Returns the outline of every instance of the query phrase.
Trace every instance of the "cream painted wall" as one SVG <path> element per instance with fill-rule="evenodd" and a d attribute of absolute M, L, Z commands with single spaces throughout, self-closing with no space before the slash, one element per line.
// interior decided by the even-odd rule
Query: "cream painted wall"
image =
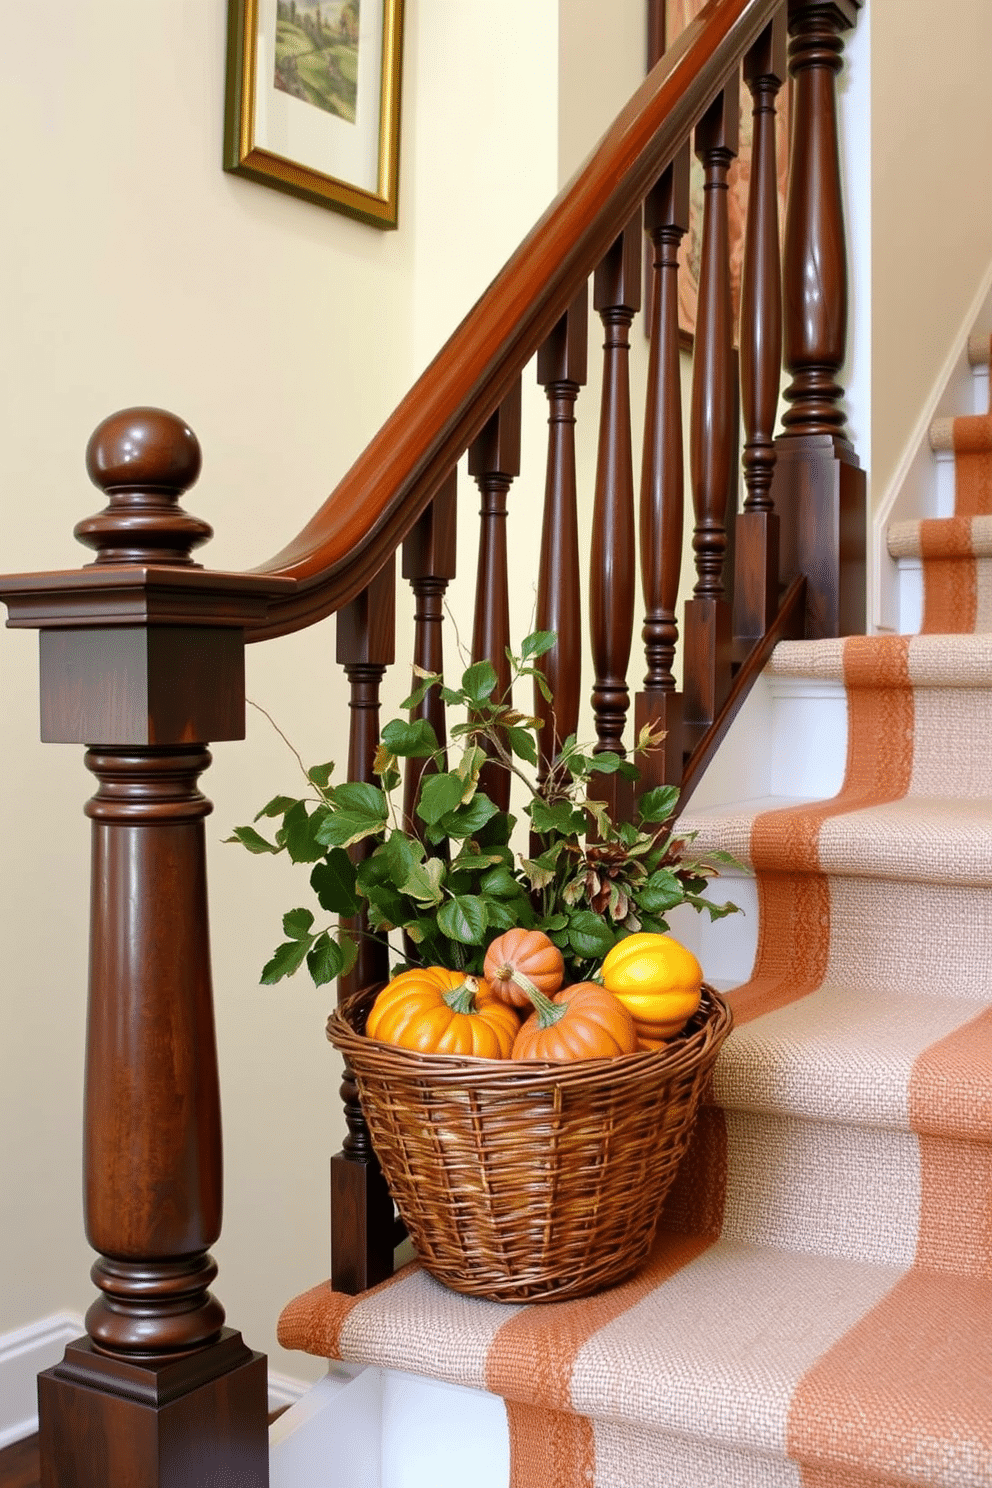
<path fill-rule="evenodd" d="M 960 0 L 937 15 L 923 0 L 907 0 L 898 6 L 871 0 L 872 86 L 871 90 L 873 257 L 872 288 L 872 493 L 875 506 L 884 500 L 921 410 L 957 338 L 969 329 L 962 321 L 992 263 L 992 214 L 988 208 L 987 165 L 992 144 L 992 118 L 987 107 L 987 59 L 992 53 L 992 9 L 986 0 Z"/>
<path fill-rule="evenodd" d="M 4 272 L 0 286 L 0 414 L 7 495 L 0 562 L 5 571 L 79 566 L 88 556 L 71 539 L 72 524 L 102 504 L 83 473 L 83 448 L 93 426 L 113 408 L 144 401 L 176 409 L 192 424 L 204 448 L 204 472 L 187 505 L 216 526 L 205 560 L 213 567 L 243 568 L 265 560 L 304 523 L 554 192 L 557 166 L 557 5 L 525 1 L 407 0 L 399 232 L 387 234 L 220 172 L 226 7 L 190 0 L 75 0 L 40 37 L 31 7 L 10 9 L 0 67 Z M 5 991 L 0 1008 L 0 1333 L 65 1307 L 84 1311 L 92 1295 L 80 1203 L 80 1127 L 89 835 L 81 807 L 93 788 L 78 749 L 37 744 L 37 640 L 26 632 L 0 635 L 4 720 L 0 815 L 5 830 L 0 921 Z M 323 1037 L 328 998 L 302 983 L 261 990 L 257 973 L 279 936 L 279 916 L 306 888 L 281 861 L 259 863 L 220 840 L 277 790 L 294 786 L 294 762 L 263 719 L 250 714 L 247 743 L 219 745 L 203 786 L 217 808 L 207 824 L 226 1151 L 226 1212 L 217 1289 L 232 1322 L 284 1372 L 313 1377 L 320 1365 L 276 1349 L 273 1324 L 284 1300 L 327 1274 L 327 1157 L 339 1143 L 338 1066 Z M 248 651 L 249 694 L 273 713 L 307 759 L 344 757 L 343 691 L 333 659 L 332 627 Z"/>

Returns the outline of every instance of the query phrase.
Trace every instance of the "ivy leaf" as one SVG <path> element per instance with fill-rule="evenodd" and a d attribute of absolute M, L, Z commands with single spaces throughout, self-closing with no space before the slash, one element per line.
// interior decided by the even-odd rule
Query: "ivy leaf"
<path fill-rule="evenodd" d="M 484 794 L 476 794 L 468 804 L 446 814 L 441 818 L 439 825 L 445 834 L 453 838 L 460 839 L 468 838 L 479 832 L 499 812 L 499 808 Z"/>
<path fill-rule="evenodd" d="M 399 892 L 415 900 L 418 904 L 435 905 L 440 904 L 443 897 L 440 885 L 445 873 L 445 866 L 441 858 L 428 858 L 424 863 L 414 867 L 409 876 L 399 887 Z"/>
<path fill-rule="evenodd" d="M 668 869 L 659 869 L 650 875 L 643 885 L 635 891 L 634 897 L 639 908 L 650 913 L 661 913 L 678 905 L 685 898 L 683 887 L 677 876 Z"/>
<path fill-rule="evenodd" d="M 361 905 L 356 892 L 356 868 L 343 848 L 332 848 L 327 854 L 325 860 L 317 864 L 311 873 L 310 882 L 322 908 L 332 914 L 348 916 L 355 915 Z"/>
<path fill-rule="evenodd" d="M 602 958 L 612 947 L 616 939 L 615 932 L 607 926 L 602 917 L 591 911 L 576 911 L 569 917 L 567 933 L 569 943 L 575 955 L 583 959 Z"/>
<path fill-rule="evenodd" d="M 422 677 L 422 681 L 414 690 L 400 705 L 405 712 L 420 706 L 432 686 L 440 680 L 440 674 L 422 672 L 420 668 L 415 668 L 415 672 Z"/>
<path fill-rule="evenodd" d="M 283 918 L 283 933 L 292 940 L 300 940 L 306 937 L 311 929 L 314 919 L 313 913 L 309 909 L 303 908 L 297 908 L 286 913 Z"/>
<path fill-rule="evenodd" d="M 584 833 L 586 826 L 585 814 L 567 802 L 561 802 L 552 806 L 536 798 L 530 804 L 529 810 L 534 830 L 540 834 L 554 832 L 564 836 L 580 835 Z"/>
<path fill-rule="evenodd" d="M 513 753 L 533 765 L 537 765 L 537 750 L 533 736 L 525 727 L 511 726 L 506 729 L 507 740 Z"/>
<path fill-rule="evenodd" d="M 471 704 L 482 704 L 495 690 L 498 684 L 498 678 L 490 660 L 481 660 L 467 669 L 462 678 L 462 689 Z"/>
<path fill-rule="evenodd" d="M 268 963 L 264 966 L 260 980 L 260 985 L 271 985 L 287 976 L 292 975 L 300 968 L 310 948 L 313 937 L 307 937 L 300 940 L 294 940 L 280 945 Z"/>
<path fill-rule="evenodd" d="M 433 727 L 427 719 L 420 718 L 409 722 L 401 720 L 392 720 L 383 728 L 381 736 L 382 743 L 396 756 L 411 758 L 426 758 L 434 754 L 440 747 Z"/>
<path fill-rule="evenodd" d="M 273 844 L 263 837 L 253 827 L 235 827 L 232 837 L 224 840 L 228 842 L 238 842 L 254 854 L 278 854 L 283 850 L 282 846 Z"/>
<path fill-rule="evenodd" d="M 640 819 L 645 822 L 663 823 L 671 817 L 678 802 L 679 792 L 675 786 L 661 786 L 646 791 L 639 801 Z"/>
<path fill-rule="evenodd" d="M 381 816 L 357 811 L 334 810 L 320 827 L 317 838 L 321 845 L 335 847 L 347 847 L 368 837 L 382 832 L 385 827 L 385 820 Z"/>
<path fill-rule="evenodd" d="M 533 922 L 533 914 L 525 900 L 519 905 L 503 900 L 493 899 L 487 902 L 487 912 L 488 928 L 498 930 L 506 930 L 516 928 L 530 928 Z"/>
<path fill-rule="evenodd" d="M 416 838 L 412 839 L 400 831 L 394 831 L 380 848 L 376 849 L 373 858 L 379 859 L 384 872 L 377 877 L 377 882 L 391 882 L 398 885 L 404 883 L 423 860 L 425 855 L 423 844 Z"/>
<path fill-rule="evenodd" d="M 307 778 L 320 789 L 326 789 L 334 768 L 334 761 L 311 767 L 307 772 Z"/>
<path fill-rule="evenodd" d="M 591 773 L 610 774 L 616 773 L 619 769 L 621 762 L 620 756 L 613 751 L 604 750 L 594 755 L 591 762 Z"/>
<path fill-rule="evenodd" d="M 298 804 L 298 799 L 279 795 L 270 800 L 255 816 L 252 820 L 257 821 L 263 818 L 282 817 L 293 807 Z"/>
<path fill-rule="evenodd" d="M 283 840 L 293 863 L 314 863 L 324 856 L 324 845 L 318 835 L 321 827 L 329 814 L 329 808 L 319 805 L 312 814 L 308 814 L 305 802 L 299 800 L 285 816 L 283 827 Z"/>
<path fill-rule="evenodd" d="M 479 887 L 481 893 L 501 899 L 513 898 L 520 894 L 521 886 L 519 882 L 506 867 L 501 865 L 486 873 L 480 881 Z"/>
<path fill-rule="evenodd" d="M 344 965 L 344 956 L 338 945 L 325 932 L 318 936 L 306 957 L 308 969 L 316 986 L 326 985 L 340 975 Z"/>
<path fill-rule="evenodd" d="M 468 945 L 481 944 L 488 921 L 486 904 L 480 897 L 471 895 L 460 895 L 451 899 L 438 911 L 437 926 L 447 937 Z"/>
<path fill-rule="evenodd" d="M 441 818 L 453 811 L 459 806 L 464 788 L 464 783 L 459 776 L 448 773 L 437 773 L 424 778 L 421 786 L 420 799 L 417 808 L 417 814 L 427 823 L 432 826 L 440 822 Z"/>
<path fill-rule="evenodd" d="M 376 816 L 385 821 L 388 814 L 387 802 L 381 789 L 369 783 L 357 781 L 347 781 L 338 786 L 335 791 L 335 808 L 365 813 Z"/>
<path fill-rule="evenodd" d="M 521 656 L 524 660 L 537 658 L 551 650 L 557 641 L 557 633 L 552 631 L 535 631 L 523 639 L 521 650 Z"/>

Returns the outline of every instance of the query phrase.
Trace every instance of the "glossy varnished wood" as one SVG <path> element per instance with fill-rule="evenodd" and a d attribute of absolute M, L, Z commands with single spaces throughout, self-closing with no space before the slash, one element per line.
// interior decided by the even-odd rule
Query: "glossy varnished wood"
<path fill-rule="evenodd" d="M 641 255 L 642 219 L 639 211 L 619 236 L 594 274 L 593 302 L 604 330 L 603 370 L 590 562 L 589 625 L 594 671 L 592 703 L 598 750 L 625 754 L 624 733 L 630 698 L 626 678 L 633 637 L 636 562 L 629 353 L 629 330 L 641 301 Z M 629 782 L 614 774 L 595 783 L 616 818 L 628 816 L 630 804 Z"/>
<path fill-rule="evenodd" d="M 99 1293 L 85 1317 L 88 1332 L 39 1383 L 41 1482 L 47 1488 L 97 1488 L 115 1480 L 156 1486 L 206 1480 L 234 1461 L 247 1488 L 267 1483 L 264 1364 L 224 1322 L 224 1309 L 209 1289 L 218 1271 L 209 1249 L 220 1235 L 222 1198 L 220 1111 L 208 933 L 204 820 L 212 808 L 199 789 L 212 727 L 237 738 L 243 727 L 243 631 L 237 623 L 215 635 L 212 582 L 191 560 L 191 550 L 210 529 L 181 512 L 177 483 L 193 479 L 199 468 L 198 447 L 186 424 L 157 410 L 137 409 L 106 420 L 90 441 L 88 468 L 109 498 L 105 512 L 80 526 L 83 539 L 97 547 L 97 572 L 125 573 L 137 585 L 134 564 L 153 557 L 159 571 L 173 565 L 191 578 L 183 628 L 106 635 L 103 590 L 96 585 L 91 628 L 51 629 L 42 648 L 42 689 L 50 738 L 88 738 L 86 761 L 99 786 L 86 809 L 92 823 L 90 977 L 84 1108 L 84 1201 L 87 1238 L 98 1255 L 91 1272 Z M 176 685 L 185 660 L 189 674 Z"/>
<path fill-rule="evenodd" d="M 564 738 L 577 731 L 580 706 L 582 631 L 575 441 L 575 404 L 587 374 L 588 296 L 586 285 L 540 349 L 537 360 L 537 381 L 544 387 L 549 403 L 547 467 L 538 578 L 537 629 L 556 633 L 557 643 L 540 661 L 554 699 L 549 703 L 536 683 L 534 689 L 534 713 L 542 722 L 539 744 L 542 777 Z"/>
<path fill-rule="evenodd" d="M 775 461 L 774 433 L 781 377 L 782 339 L 781 282 L 776 141 L 776 98 L 786 77 L 787 17 L 783 8 L 744 59 L 743 75 L 751 96 L 753 119 L 751 169 L 742 279 L 740 331 L 741 412 L 745 438 L 743 458 L 745 489 L 744 509 L 737 523 L 735 560 L 734 639 L 758 639 L 772 622 L 778 607 L 779 524 L 770 495 Z"/>
<path fill-rule="evenodd" d="M 688 140 L 645 201 L 645 226 L 652 249 L 653 273 L 649 303 L 651 310 L 650 345 L 641 469 L 639 538 L 641 579 L 645 613 L 642 635 L 647 668 L 642 689 L 635 696 L 635 733 L 648 724 L 666 731 L 665 746 L 639 762 L 644 786 L 679 782 L 682 768 L 681 717 L 682 699 L 672 674 L 678 639 L 677 606 L 683 542 L 684 514 L 683 444 L 678 314 L 678 252 L 689 222 L 689 145 Z"/>
<path fill-rule="evenodd" d="M 779 0 L 711 0 L 705 20 L 691 22 L 624 108 L 602 142 L 528 236 L 303 532 L 256 572 L 297 578 L 298 589 L 250 627 L 250 640 L 303 628 L 359 592 L 402 540 L 455 463 L 509 391 L 516 377 L 562 316 L 586 280 L 704 112 L 710 100 L 773 15 Z"/>
<path fill-rule="evenodd" d="M 838 148 L 836 87 L 843 58 L 843 34 L 855 21 L 861 0 L 789 0 L 789 69 L 793 84 L 793 142 L 783 264 L 784 360 L 792 379 L 784 394 L 791 406 L 784 416 L 772 493 L 782 523 L 781 572 L 785 580 L 803 572 L 807 577 L 807 634 L 814 637 L 860 632 L 865 622 L 866 480 L 847 436 L 840 374 L 845 360 L 848 328 L 847 251 Z"/>
<path fill-rule="evenodd" d="M 444 673 L 443 627 L 444 597 L 449 583 L 456 573 L 457 503 L 457 471 L 452 472 L 405 540 L 402 552 L 402 575 L 410 584 L 415 598 L 412 691 L 421 681 L 416 671 Z M 404 777 L 404 817 L 408 829 L 419 833 L 423 825 L 414 811 L 421 781 L 428 761 L 410 758 L 406 761 Z M 411 712 L 411 719 L 423 718 L 430 723 L 441 747 L 446 744 L 445 708 L 438 688 L 433 687 Z"/>
<path fill-rule="evenodd" d="M 695 149 L 704 171 L 704 218 L 693 370 L 690 433 L 690 467 L 694 515 L 693 546 L 697 575 L 693 595 L 685 610 L 684 715 L 688 724 L 707 725 L 714 719 L 730 688 L 732 656 L 731 608 L 725 596 L 725 564 L 731 489 L 735 491 L 736 401 L 729 260 L 728 173 L 738 147 L 739 99 L 736 79 L 723 90 L 695 130 Z"/>
<path fill-rule="evenodd" d="M 521 430 L 521 382 L 519 378 L 469 449 L 468 467 L 479 488 L 481 500 L 479 546 L 472 647 L 472 661 L 489 660 L 498 678 L 494 698 L 510 703 L 510 667 L 506 651 L 510 644 L 507 544 L 507 498 L 514 478 L 520 473 Z M 499 763 L 486 764 L 480 778 L 483 791 L 504 811 L 509 807 L 510 775 Z"/>

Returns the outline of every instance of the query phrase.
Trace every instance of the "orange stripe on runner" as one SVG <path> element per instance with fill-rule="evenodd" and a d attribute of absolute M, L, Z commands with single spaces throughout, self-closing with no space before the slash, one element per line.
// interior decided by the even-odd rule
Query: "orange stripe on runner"
<path fill-rule="evenodd" d="M 962 1272 L 992 1277 L 992 1023 L 990 1008 L 923 1052 L 915 1062 L 910 1081 L 909 1115 L 912 1128 L 920 1134 L 922 1193 L 916 1265 L 934 1270 Z"/>
<path fill-rule="evenodd" d="M 985 415 L 964 415 L 953 420 L 953 442 L 955 457 L 955 515 L 967 517 L 992 513 L 992 417 Z"/>
<path fill-rule="evenodd" d="M 340 1359 L 340 1336 L 343 1325 L 355 1308 L 368 1299 L 401 1282 L 419 1267 L 416 1262 L 411 1262 L 369 1291 L 353 1295 L 335 1292 L 328 1281 L 296 1297 L 284 1309 L 277 1324 L 277 1339 L 281 1346 L 289 1350 L 298 1350 L 329 1359 Z"/>
<path fill-rule="evenodd" d="M 924 607 L 921 633 L 974 633 L 977 613 L 977 568 L 972 552 L 971 517 L 954 518 L 924 520 L 920 525 L 920 548 L 923 561 L 924 589 Z"/>
<path fill-rule="evenodd" d="M 874 1474 L 889 1482 L 926 1483 L 949 1481 L 979 1485 L 992 1482 L 992 1427 L 988 1410 L 989 1382 L 992 1377 L 992 1279 L 966 1276 L 935 1276 L 915 1269 L 899 1280 L 885 1298 L 816 1362 L 800 1383 L 790 1409 L 787 1442 L 788 1454 L 801 1465 L 803 1488 L 833 1488 L 846 1482 L 843 1472 L 863 1462 L 862 1475 L 851 1482 L 872 1484 Z M 926 1443 L 930 1459 L 920 1461 L 922 1445 Z"/>
<path fill-rule="evenodd" d="M 739 1025 L 805 997 L 821 985 L 827 970 L 830 946 L 829 882 L 820 870 L 818 843 L 821 826 L 826 819 L 906 795 L 912 775 L 914 702 L 909 675 L 909 637 L 851 637 L 844 644 L 844 672 L 848 695 L 848 747 L 845 780 L 838 795 L 829 801 L 765 813 L 753 822 L 750 857 L 758 877 L 759 935 L 754 971 L 748 983 L 730 995 L 736 1021 Z"/>
<path fill-rule="evenodd" d="M 499 1331 L 489 1349 L 486 1367 L 486 1388 L 506 1398 L 511 1452 L 511 1488 L 590 1488 L 595 1464 L 592 1421 L 571 1412 L 571 1381 L 577 1357 L 590 1338 L 702 1254 L 713 1242 L 709 1237 L 660 1235 L 646 1267 L 633 1278 L 600 1294 L 570 1302 L 535 1304 L 510 1318 Z M 529 1404 L 512 1404 L 526 1388 Z"/>

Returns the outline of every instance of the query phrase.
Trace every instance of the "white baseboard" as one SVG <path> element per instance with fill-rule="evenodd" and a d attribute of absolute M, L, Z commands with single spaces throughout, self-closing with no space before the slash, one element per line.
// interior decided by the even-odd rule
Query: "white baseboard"
<path fill-rule="evenodd" d="M 77 1314 L 68 1312 L 53 1315 L 0 1336 L 0 1450 L 38 1430 L 36 1376 L 60 1361 L 66 1345 L 84 1333 L 83 1318 Z"/>
<path fill-rule="evenodd" d="M 53 1315 L 0 1336 L 0 1450 L 38 1430 L 36 1375 L 60 1362 L 66 1345 L 85 1333 L 83 1318 L 78 1314 L 66 1312 Z M 301 1399 L 311 1387 L 309 1383 L 285 1375 L 270 1373 L 268 1380 L 269 1411 L 292 1405 Z"/>

